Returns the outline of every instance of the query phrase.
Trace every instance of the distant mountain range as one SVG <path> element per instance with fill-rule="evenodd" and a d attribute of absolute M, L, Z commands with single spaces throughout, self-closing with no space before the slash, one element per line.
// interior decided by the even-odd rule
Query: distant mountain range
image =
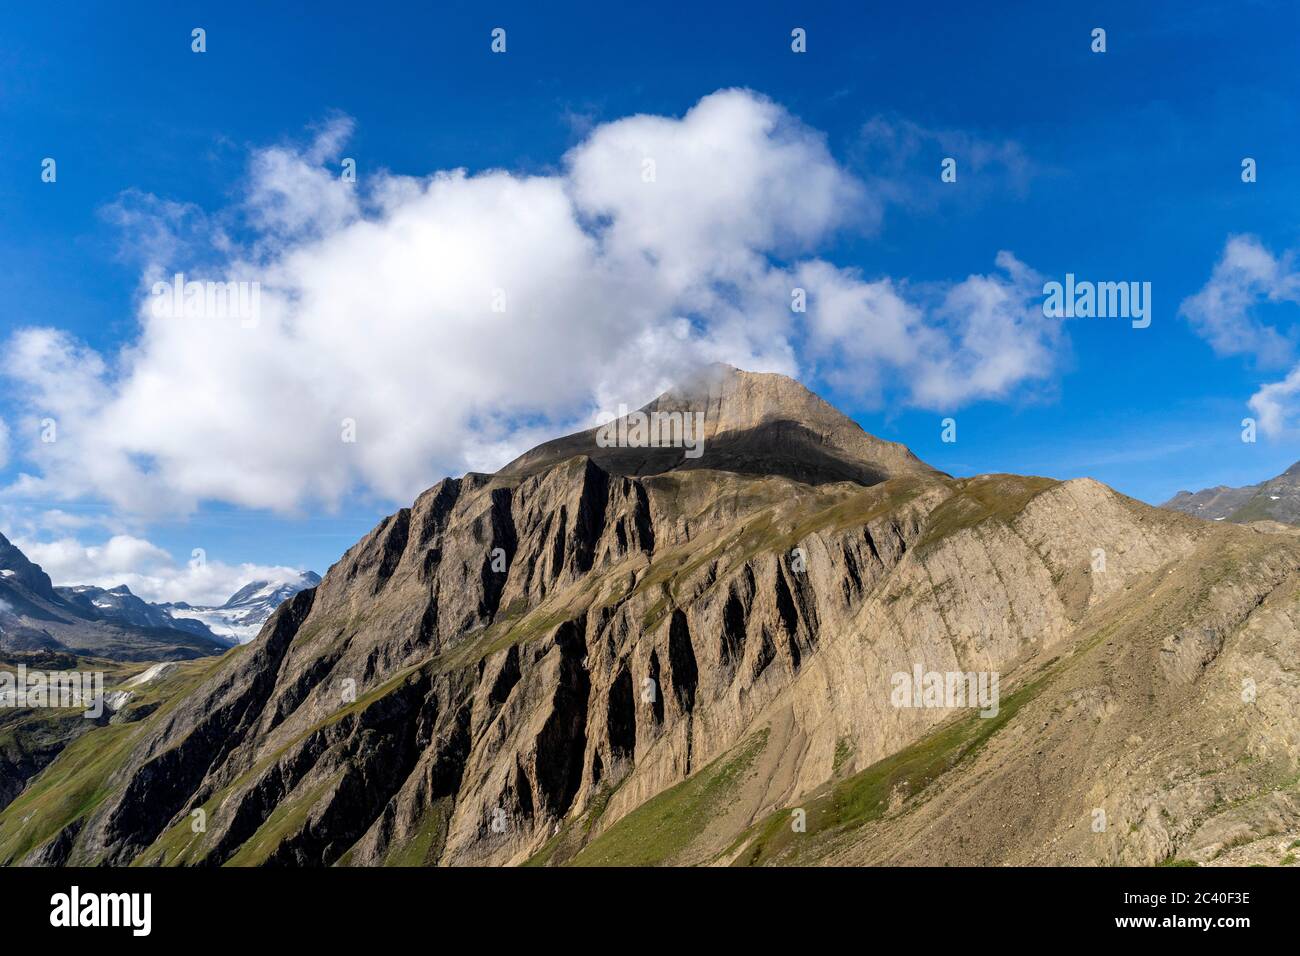
<path fill-rule="evenodd" d="M 163 607 L 146 601 L 135 595 L 124 585 L 109 589 L 88 585 L 56 586 L 54 592 L 93 618 L 131 627 L 180 630 L 210 638 L 216 636 L 207 626 L 198 621 L 176 618 Z"/>
<path fill-rule="evenodd" d="M 256 581 L 242 588 L 220 607 L 210 608 L 176 604 L 158 605 L 135 596 L 125 585 L 107 589 L 91 585 L 55 586 L 40 566 L 31 562 L 18 548 L 0 534 L 0 652 L 55 651 L 104 657 L 119 660 L 172 660 L 219 654 L 235 644 L 251 641 L 282 601 L 321 580 L 313 572 L 303 572 L 292 583 Z"/>
<path fill-rule="evenodd" d="M 1243 523 L 1262 520 L 1272 520 L 1288 524 L 1300 524 L 1300 461 L 1280 475 L 1260 483 L 1241 487 L 1218 486 L 1196 492 L 1181 491 L 1161 506 L 1210 520 Z"/>
<path fill-rule="evenodd" d="M 179 627 L 164 614 L 122 589 L 112 592 L 97 589 L 55 588 L 47 574 L 0 534 L 0 652 L 58 651 L 123 660 L 174 660 L 220 654 L 231 645 L 208 632 L 200 634 L 188 626 Z"/>
<path fill-rule="evenodd" d="M 180 626 L 199 625 L 219 637 L 229 639 L 235 643 L 247 643 L 256 637 L 262 626 L 279 605 L 301 591 L 318 585 L 322 579 L 312 571 L 300 572 L 297 579 L 289 582 L 255 581 L 242 588 L 223 604 L 215 607 L 193 606 L 182 601 L 158 606 Z"/>

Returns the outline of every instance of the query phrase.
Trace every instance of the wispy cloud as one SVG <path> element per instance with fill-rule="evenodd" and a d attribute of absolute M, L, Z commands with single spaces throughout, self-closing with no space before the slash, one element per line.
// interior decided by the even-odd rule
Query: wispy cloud
<path fill-rule="evenodd" d="M 972 202 L 998 192 L 1020 197 L 1026 194 L 1033 179 L 1044 172 L 1018 141 L 1004 137 L 989 138 L 967 130 L 932 128 L 898 116 L 876 115 L 862 126 L 853 153 L 853 164 L 873 189 L 890 201 L 914 206 L 931 206 L 946 198 Z M 955 159 L 958 188 L 939 179 L 942 160 Z"/>
<path fill-rule="evenodd" d="M 1180 312 L 1220 356 L 1248 355 L 1264 367 L 1277 367 L 1292 359 L 1300 314 L 1292 310 L 1283 315 L 1283 328 L 1260 317 L 1261 306 L 1300 305 L 1300 274 L 1294 250 L 1274 255 L 1256 236 L 1230 236 L 1207 284 L 1181 304 Z M 1261 386 L 1247 403 L 1258 419 L 1259 431 L 1274 438 L 1293 430 L 1300 390 L 1300 365 L 1296 365 L 1283 379 Z"/>
<path fill-rule="evenodd" d="M 1284 334 L 1258 317 L 1258 307 L 1265 303 L 1300 303 L 1300 270 L 1296 269 L 1294 252 L 1273 255 L 1256 237 L 1245 235 L 1229 238 L 1209 280 L 1199 291 L 1182 302 L 1180 312 L 1219 355 L 1250 355 L 1265 366 L 1277 366 L 1291 358 L 1295 333 L 1290 329 Z"/>

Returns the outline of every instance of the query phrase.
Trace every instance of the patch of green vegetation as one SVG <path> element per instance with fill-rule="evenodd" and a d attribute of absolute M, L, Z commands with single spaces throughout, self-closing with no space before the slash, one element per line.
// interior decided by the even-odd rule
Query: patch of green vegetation
<path fill-rule="evenodd" d="M 94 809 L 109 794 L 108 779 L 124 762 L 141 724 L 103 726 L 83 735 L 65 748 L 59 755 L 0 815 L 0 865 L 15 862 L 78 818 Z"/>
<path fill-rule="evenodd" d="M 766 747 L 770 731 L 764 728 L 684 781 L 650 799 L 593 840 L 569 862 L 578 866 L 655 866 L 670 862 L 700 836 Z"/>
<path fill-rule="evenodd" d="M 1220 847 L 1214 855 L 1213 859 L 1218 859 L 1231 850 L 1248 844 L 1254 842 L 1255 837 L 1243 834 L 1229 840 Z M 1247 798 L 1248 801 L 1253 801 L 1256 797 Z"/>
<path fill-rule="evenodd" d="M 1034 497 L 1059 484 L 1055 479 L 998 474 L 963 480 L 954 494 L 942 503 L 931 513 L 924 532 L 916 546 L 917 553 L 922 554 L 953 534 L 992 520 L 1008 523 L 1022 512 L 1025 507 Z"/>
<path fill-rule="evenodd" d="M 83 716 L 82 709 L 75 708 L 67 710 L 23 710 L 12 712 L 0 711 L 0 758 L 22 760 L 26 754 L 46 746 L 56 746 L 59 740 L 73 737 L 91 728 Z"/>
<path fill-rule="evenodd" d="M 579 587 L 556 596 L 529 610 L 524 599 L 516 597 L 495 620 L 472 637 L 462 641 L 453 648 L 432 658 L 430 663 L 436 673 L 447 673 L 480 661 L 512 646 L 529 642 L 580 616 L 595 602 L 597 589 L 610 578 L 606 575 L 588 575 Z"/>
<path fill-rule="evenodd" d="M 420 670 L 423 665 L 413 665 L 400 671 L 355 701 L 334 712 L 283 744 L 272 753 L 262 757 L 254 765 L 209 798 L 202 808 L 209 818 L 228 797 L 262 775 L 292 749 L 299 746 L 311 736 L 340 721 L 364 711 L 372 704 L 391 693 Z M 193 834 L 189 819 L 185 818 L 163 832 L 148 849 L 135 858 L 132 865 L 166 865 L 193 864 L 201 861 L 207 850 L 205 834 Z"/>
<path fill-rule="evenodd" d="M 1270 509 L 1270 500 L 1259 497 L 1255 497 L 1230 515 L 1227 520 L 1233 523 L 1243 523 L 1260 520 L 1275 520 Z"/>
<path fill-rule="evenodd" d="M 499 619 L 510 622 L 516 621 L 524 615 L 528 609 L 528 603 L 526 598 L 521 596 L 512 599 L 503 612 L 499 615 Z"/>
<path fill-rule="evenodd" d="M 597 792 L 593 797 L 591 804 L 583 815 L 582 824 L 584 835 L 589 835 L 592 829 L 603 816 L 613 795 L 619 787 L 606 785 L 599 788 Z"/>
<path fill-rule="evenodd" d="M 141 721 L 95 727 L 79 736 L 61 751 L 10 805 L 0 812 L 0 865 L 15 862 L 77 819 L 89 814 L 112 792 L 107 781 L 124 765 L 141 731 L 169 713 L 184 696 L 233 659 L 234 651 L 216 657 L 182 663 L 175 673 L 157 683 L 133 689 L 137 696 L 132 704 L 157 703 L 159 707 Z M 109 687 L 132 673 L 131 668 L 113 668 Z"/>
<path fill-rule="evenodd" d="M 323 618 L 318 618 L 300 628 L 294 638 L 295 643 L 301 646 L 306 646 L 311 644 L 328 628 L 335 624 L 334 621 Z"/>
<path fill-rule="evenodd" d="M 416 674 L 423 666 L 417 664 L 404 668 L 354 701 L 335 711 L 313 725 L 277 751 L 270 760 L 265 760 L 259 765 L 265 767 L 278 758 L 291 747 L 317 731 L 337 723 L 345 718 L 362 713 L 372 704 L 391 693 Z"/>
<path fill-rule="evenodd" d="M 1197 862 L 1183 858 L 1169 857 L 1156 864 L 1159 867 L 1196 867 L 1200 865 Z"/>
<path fill-rule="evenodd" d="M 565 835 L 563 830 L 553 836 L 534 854 L 520 865 L 525 868 L 536 868 L 549 866 L 554 858 L 562 840 Z"/>
<path fill-rule="evenodd" d="M 633 594 L 641 593 L 655 587 L 664 586 L 673 597 L 677 597 L 679 585 L 705 564 L 721 557 L 740 538 L 738 534 L 715 543 L 710 547 L 702 547 L 697 541 L 675 547 L 656 559 L 634 589 Z"/>
<path fill-rule="evenodd" d="M 522 619 L 508 627 L 500 637 L 487 643 L 476 652 L 476 656 L 480 659 L 517 644 L 522 644 L 541 636 L 575 617 L 575 612 L 566 607 L 553 610 L 547 610 L 540 607 L 525 615 Z"/>
<path fill-rule="evenodd" d="M 793 499 L 778 499 L 750 515 L 739 530 L 720 540 L 701 539 L 680 545 L 658 556 L 634 590 L 634 594 L 663 586 L 668 592 L 644 614 L 643 625 L 648 628 L 663 618 L 671 601 L 681 600 L 681 586 L 701 568 L 713 562 L 727 560 L 720 576 L 762 554 L 788 552 L 812 534 L 864 525 L 901 507 L 921 493 L 926 484 L 912 478 L 901 478 L 868 487 L 854 487 L 840 492 L 833 503 L 827 504 L 825 494 Z M 761 499 L 754 502 L 760 506 L 766 502 Z"/>
<path fill-rule="evenodd" d="M 976 754 L 1024 705 L 1038 695 L 1046 680 L 1044 675 L 1002 699 L 997 716 L 985 718 L 973 713 L 949 722 L 921 740 L 850 777 L 814 792 L 801 808 L 805 810 L 805 832 L 795 833 L 790 823 L 792 808 L 777 811 L 747 831 L 735 845 L 740 846 L 752 835 L 743 853 L 732 865 L 762 865 L 779 859 L 784 863 L 840 834 L 882 817 L 896 798 L 905 799 L 920 792 L 956 765 Z"/>
<path fill-rule="evenodd" d="M 1280 861 L 1279 865 L 1284 866 L 1291 866 L 1295 864 L 1297 858 L 1295 854 L 1287 853 Z"/>
<path fill-rule="evenodd" d="M 588 841 L 592 830 L 603 816 L 610 801 L 621 785 L 621 778 L 616 785 L 602 784 L 593 796 L 585 811 L 576 820 L 571 818 L 564 820 L 559 831 L 544 843 L 522 866 L 527 867 L 538 867 L 564 865 L 576 855 Z"/>
<path fill-rule="evenodd" d="M 204 855 L 205 845 L 204 833 L 193 830 L 192 815 L 183 818 L 159 835 L 151 845 L 131 862 L 130 866 L 168 866 L 191 865 L 198 863 Z M 225 795 L 225 791 L 210 799 L 201 807 L 206 819 L 210 817 Z"/>
<path fill-rule="evenodd" d="M 604 576 L 610 583 L 600 598 L 597 609 L 608 607 L 615 607 L 623 602 L 632 592 L 632 581 L 633 575 L 627 570 L 619 569 Z M 593 583 L 600 582 L 600 578 L 589 578 Z"/>
<path fill-rule="evenodd" d="M 301 796 L 281 801 L 263 824 L 224 865 L 234 867 L 263 865 L 287 838 L 300 831 L 318 800 L 338 778 L 337 773 Z"/>
<path fill-rule="evenodd" d="M 851 737 L 845 736 L 838 739 L 833 761 L 832 774 L 836 777 L 853 756 L 855 752 L 852 743 Z"/>
<path fill-rule="evenodd" d="M 399 867 L 420 867 L 433 865 L 443 849 L 453 806 L 453 799 L 448 796 L 439 799 L 424 812 L 415 830 L 398 845 L 392 848 L 385 858 L 384 865 Z"/>
<path fill-rule="evenodd" d="M 670 603 L 666 593 L 646 610 L 642 617 L 642 628 L 645 633 L 654 629 L 658 624 L 668 614 Z"/>
<path fill-rule="evenodd" d="M 792 527 L 781 544 L 792 547 L 813 533 L 838 531 L 849 527 L 865 525 L 878 518 L 902 508 L 918 496 L 927 485 L 913 478 L 901 478 L 887 481 L 856 492 L 845 500 L 818 511 Z"/>

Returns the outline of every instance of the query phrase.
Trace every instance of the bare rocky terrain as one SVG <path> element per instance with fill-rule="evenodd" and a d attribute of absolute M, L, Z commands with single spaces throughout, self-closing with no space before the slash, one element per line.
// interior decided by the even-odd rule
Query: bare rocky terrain
<path fill-rule="evenodd" d="M 541 446 L 495 474 L 443 480 L 375 528 L 310 588 L 283 604 L 252 643 L 185 668 L 153 688 L 149 713 L 84 732 L 0 810 L 0 861 L 13 864 L 270 865 L 1049 864 L 1284 863 L 1300 823 L 1300 533 L 1279 524 L 1239 526 L 1145 506 L 1096 482 L 1001 475 L 956 479 L 873 437 L 789 378 L 716 368 L 646 407 L 706 412 L 705 453 L 693 460 L 674 448 L 600 448 L 592 431 Z M 896 707 L 892 676 L 921 671 L 997 673 L 1001 691 L 995 716 L 967 707 Z"/>
<path fill-rule="evenodd" d="M 1276 477 L 1257 484 L 1240 487 L 1217 486 L 1197 492 L 1181 491 L 1161 506 L 1210 520 L 1224 520 L 1240 523 L 1269 520 L 1290 524 L 1300 524 L 1300 461 Z"/>

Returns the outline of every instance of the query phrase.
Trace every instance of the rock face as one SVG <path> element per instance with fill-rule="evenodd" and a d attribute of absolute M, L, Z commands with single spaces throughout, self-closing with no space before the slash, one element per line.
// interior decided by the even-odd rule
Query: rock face
<path fill-rule="evenodd" d="M 848 862 L 1146 862 L 1219 850 L 1297 824 L 1294 778 L 1300 767 L 1297 607 L 1300 538 L 1209 523 L 1132 501 L 1095 482 L 992 475 L 952 480 L 896 445 L 874 439 L 788 378 L 716 369 L 644 411 L 705 411 L 705 451 L 694 459 L 679 448 L 603 447 L 594 431 L 542 445 L 497 473 L 444 480 L 382 523 L 333 565 L 319 586 L 287 600 L 253 643 L 228 653 L 202 682 L 129 727 L 95 763 L 95 800 L 67 802 L 62 774 L 42 773 L 0 817 L 0 861 L 33 863 L 363 865 Z M 1001 692 L 988 717 L 967 706 L 900 706 L 896 674 L 997 674 Z M 1109 829 L 1091 830 L 1094 809 L 1109 813 Z M 1254 680 L 1252 703 L 1243 704 L 1241 680 Z"/>
<path fill-rule="evenodd" d="M 1262 520 L 1271 520 L 1289 524 L 1300 524 L 1300 461 L 1276 477 L 1257 484 L 1235 488 L 1224 486 L 1218 486 L 1197 492 L 1181 491 L 1161 506 L 1210 520 L 1244 523 Z"/>

